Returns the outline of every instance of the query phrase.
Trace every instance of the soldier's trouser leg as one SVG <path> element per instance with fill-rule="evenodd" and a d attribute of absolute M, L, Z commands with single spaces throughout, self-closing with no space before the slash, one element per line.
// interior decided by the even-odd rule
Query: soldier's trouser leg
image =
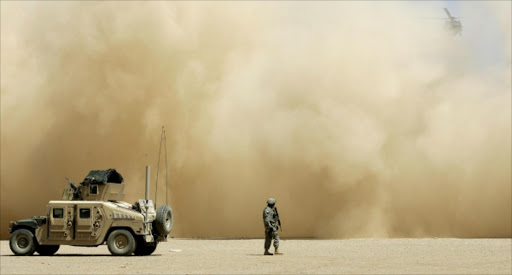
<path fill-rule="evenodd" d="M 278 248 L 279 246 L 279 242 L 280 238 L 277 232 L 278 231 L 274 231 L 272 230 L 271 232 L 273 240 L 274 240 L 274 248 Z"/>
<path fill-rule="evenodd" d="M 265 242 L 264 246 L 265 250 L 268 250 L 270 248 L 273 235 L 272 237 L 272 234 L 273 230 L 271 229 L 266 229 L 265 232 Z"/>

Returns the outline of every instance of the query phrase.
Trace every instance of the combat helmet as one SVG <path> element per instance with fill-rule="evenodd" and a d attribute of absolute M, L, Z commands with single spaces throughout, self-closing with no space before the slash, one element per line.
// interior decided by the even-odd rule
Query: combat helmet
<path fill-rule="evenodd" d="M 270 205 L 275 205 L 276 201 L 274 198 L 270 198 L 267 200 L 267 204 Z"/>

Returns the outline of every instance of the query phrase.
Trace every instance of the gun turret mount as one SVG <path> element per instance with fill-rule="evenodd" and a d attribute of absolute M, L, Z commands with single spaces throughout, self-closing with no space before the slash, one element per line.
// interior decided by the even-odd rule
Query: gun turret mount
<path fill-rule="evenodd" d="M 121 201 L 125 197 L 123 192 L 124 188 L 123 177 L 114 169 L 109 169 L 107 170 L 91 170 L 81 183 L 77 186 L 68 180 L 68 183 L 64 191 L 62 198 L 65 200 L 88 200 L 117 201 Z"/>

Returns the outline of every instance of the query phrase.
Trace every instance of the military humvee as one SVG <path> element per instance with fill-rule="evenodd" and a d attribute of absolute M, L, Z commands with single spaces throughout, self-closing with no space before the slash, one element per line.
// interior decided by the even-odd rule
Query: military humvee
<path fill-rule="evenodd" d="M 91 171 L 80 185 L 76 187 L 69 179 L 63 195 L 63 200 L 52 200 L 47 206 L 46 216 L 41 216 L 10 222 L 8 231 L 12 234 L 10 240 L 10 248 L 15 255 L 31 255 L 37 252 L 41 255 L 52 255 L 56 253 L 60 245 L 87 246 L 97 246 L 106 243 L 111 254 L 119 256 L 134 255 L 150 255 L 155 251 L 158 242 L 167 241 L 167 236 L 171 230 L 173 222 L 172 209 L 167 205 L 162 205 L 155 212 L 155 207 L 149 197 L 149 167 L 146 168 L 146 199 L 137 201 L 133 205 L 122 201 L 124 185 L 122 176 L 114 169 Z"/>

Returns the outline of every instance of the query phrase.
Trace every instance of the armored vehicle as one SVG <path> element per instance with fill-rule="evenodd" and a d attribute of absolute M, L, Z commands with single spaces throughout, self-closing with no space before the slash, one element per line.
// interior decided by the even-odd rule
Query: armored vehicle
<path fill-rule="evenodd" d="M 139 200 L 133 204 L 122 201 L 124 185 L 122 176 L 114 169 L 91 171 L 80 185 L 76 186 L 69 181 L 64 191 L 62 200 L 53 200 L 48 203 L 45 216 L 38 216 L 9 223 L 10 241 L 10 248 L 15 255 L 32 255 L 35 251 L 41 255 L 52 255 L 56 253 L 60 245 L 87 246 L 87 247 L 107 244 L 110 253 L 117 256 L 136 255 L 149 255 L 154 252 L 159 242 L 166 241 L 173 224 L 173 217 L 171 208 L 167 205 L 160 206 L 156 211 L 152 200 L 149 200 L 149 165 L 146 169 L 146 198 Z"/>

